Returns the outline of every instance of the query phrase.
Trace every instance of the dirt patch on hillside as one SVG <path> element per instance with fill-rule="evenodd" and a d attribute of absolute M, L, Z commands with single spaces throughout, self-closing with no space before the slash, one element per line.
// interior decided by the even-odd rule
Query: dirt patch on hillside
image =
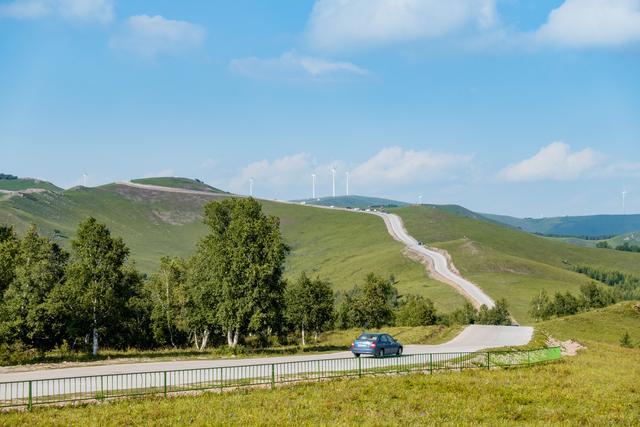
<path fill-rule="evenodd" d="M 548 337 L 547 344 L 552 347 L 557 347 L 557 346 L 561 347 L 561 356 L 576 356 L 578 351 L 582 350 L 587 348 L 575 340 L 560 341 L 552 337 Z"/>
<path fill-rule="evenodd" d="M 640 303 L 638 303 L 633 306 L 634 310 L 638 312 L 639 314 L 640 312 Z"/>
<path fill-rule="evenodd" d="M 476 255 L 480 253 L 479 249 L 475 246 L 474 242 L 468 239 L 464 239 L 467 241 L 460 248 L 468 252 L 472 255 Z"/>

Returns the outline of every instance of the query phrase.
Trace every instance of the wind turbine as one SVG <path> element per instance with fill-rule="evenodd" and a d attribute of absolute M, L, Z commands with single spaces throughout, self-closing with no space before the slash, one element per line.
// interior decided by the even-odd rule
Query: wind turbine
<path fill-rule="evenodd" d="M 83 186 L 86 187 L 87 187 L 87 177 L 88 177 L 87 173 L 84 173 L 83 176 Z"/>
<path fill-rule="evenodd" d="M 626 196 L 628 193 L 626 189 L 623 189 L 622 193 L 622 206 L 623 214 L 626 214 L 626 206 L 625 208 L 626 200 Z"/>
<path fill-rule="evenodd" d="M 346 176 L 346 196 L 349 196 L 349 186 L 350 172 L 347 171 L 345 174 Z"/>
<path fill-rule="evenodd" d="M 420 195 L 418 197 L 418 205 L 422 205 L 422 201 L 423 197 L 424 196 Z"/>
<path fill-rule="evenodd" d="M 253 197 L 253 189 L 254 179 L 252 176 L 249 180 L 249 184 L 250 196 Z"/>
<path fill-rule="evenodd" d="M 332 195 L 335 199 L 336 195 L 336 190 L 335 181 L 336 171 L 335 167 L 333 167 L 331 168 L 332 178 Z"/>
<path fill-rule="evenodd" d="M 314 173 L 310 176 L 312 176 L 312 198 L 315 199 L 316 197 L 316 174 Z"/>

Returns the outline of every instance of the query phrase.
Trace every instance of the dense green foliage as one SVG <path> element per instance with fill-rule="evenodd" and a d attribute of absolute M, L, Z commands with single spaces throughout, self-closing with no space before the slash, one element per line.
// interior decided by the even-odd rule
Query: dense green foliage
<path fill-rule="evenodd" d="M 314 331 L 316 343 L 319 333 L 333 326 L 334 316 L 334 295 L 330 283 L 319 278 L 311 279 L 304 273 L 295 282 L 288 285 L 285 294 L 285 315 L 288 322 L 292 325 L 294 329 L 300 330 L 301 335 L 302 345 L 306 345 L 305 331 Z"/>
<path fill-rule="evenodd" d="M 18 178 L 17 176 L 9 174 L 0 173 L 0 180 L 17 180 Z"/>
<path fill-rule="evenodd" d="M 613 299 L 617 301 L 622 300 L 633 300 L 640 299 L 640 279 L 636 276 L 618 271 L 589 266 L 579 265 L 574 267 L 575 271 L 585 275 L 604 284 L 608 285 Z"/>
<path fill-rule="evenodd" d="M 398 305 L 398 293 L 393 278 L 387 279 L 372 274 L 368 274 L 363 285 L 355 287 L 345 295 L 339 309 L 338 318 L 338 323 L 340 327 L 345 329 L 353 327 L 372 328 L 378 328 L 384 325 L 394 324 L 394 310 Z"/>
<path fill-rule="evenodd" d="M 397 312 L 396 317 L 396 321 L 397 325 L 414 327 L 418 326 L 433 325 L 437 323 L 438 317 L 436 310 L 432 301 L 421 296 L 413 295 L 408 295 L 404 300 Z"/>

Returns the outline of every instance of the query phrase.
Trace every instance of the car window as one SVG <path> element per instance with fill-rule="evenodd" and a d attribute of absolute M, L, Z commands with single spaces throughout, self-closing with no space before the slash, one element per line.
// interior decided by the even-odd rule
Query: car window
<path fill-rule="evenodd" d="M 378 340 L 378 336 L 369 334 L 363 334 L 357 338 L 359 339 L 357 340 L 377 341 Z"/>
<path fill-rule="evenodd" d="M 387 335 L 383 335 L 382 338 L 382 342 L 389 343 L 390 343 L 390 341 Z"/>
<path fill-rule="evenodd" d="M 394 343 L 395 341 L 395 339 L 391 336 L 387 335 L 387 339 L 390 343 Z"/>

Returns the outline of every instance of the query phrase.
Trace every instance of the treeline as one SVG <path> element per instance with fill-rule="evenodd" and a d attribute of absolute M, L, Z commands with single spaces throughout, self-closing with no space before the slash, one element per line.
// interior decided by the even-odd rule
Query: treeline
<path fill-rule="evenodd" d="M 438 313 L 429 299 L 413 295 L 399 296 L 394 278 L 387 279 L 371 274 L 360 284 L 347 293 L 335 295 L 329 282 L 303 274 L 289 284 L 283 278 L 285 259 L 288 249 L 282 240 L 278 218 L 263 214 L 260 203 L 248 198 L 212 202 L 205 206 L 203 220 L 209 232 L 198 244 L 194 255 L 188 259 L 163 257 L 157 271 L 149 277 L 140 274 L 129 260 L 129 251 L 122 239 L 113 237 L 106 226 L 91 217 L 80 223 L 68 253 L 48 238 L 40 236 L 33 225 L 20 239 L 11 227 L 0 227 L 0 354 L 30 349 L 38 354 L 58 348 L 97 354 L 101 346 L 116 349 L 143 349 L 192 346 L 200 350 L 213 346 L 226 345 L 233 347 L 249 340 L 257 346 L 287 342 L 293 337 L 299 337 L 305 345 L 308 335 L 334 328 L 374 328 L 389 325 L 411 326 L 459 323 L 511 324 L 505 301 L 500 301 L 494 308 L 477 310 L 470 305 L 448 315 Z"/>
<path fill-rule="evenodd" d="M 9 174 L 0 173 L 0 180 L 17 180 L 18 178 L 17 176 Z"/>
<path fill-rule="evenodd" d="M 640 279 L 618 271 L 606 270 L 589 266 L 576 266 L 572 269 L 608 286 L 604 287 L 594 282 L 581 286 L 579 295 L 575 296 L 569 292 L 556 292 L 552 299 L 544 290 L 530 302 L 530 315 L 538 320 L 546 320 L 552 317 L 561 317 L 599 308 L 603 308 L 624 300 L 635 300 L 640 299 Z"/>
<path fill-rule="evenodd" d="M 602 249 L 612 249 L 620 251 L 627 252 L 640 253 L 640 246 L 631 244 L 628 242 L 623 243 L 623 244 L 613 247 L 606 241 L 596 243 L 596 247 Z"/>

